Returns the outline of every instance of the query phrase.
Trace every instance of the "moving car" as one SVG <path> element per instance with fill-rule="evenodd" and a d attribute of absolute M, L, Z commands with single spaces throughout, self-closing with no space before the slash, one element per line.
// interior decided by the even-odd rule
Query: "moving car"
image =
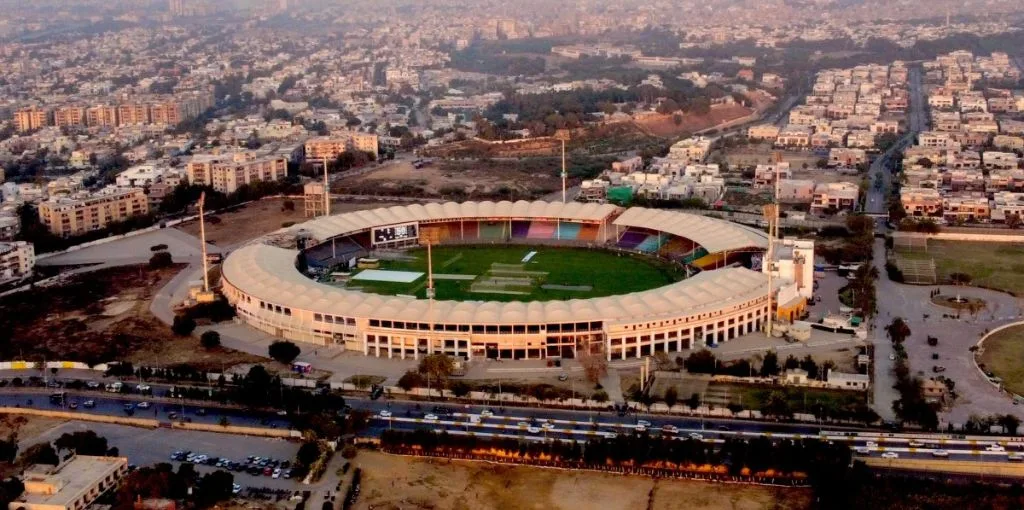
<path fill-rule="evenodd" d="M 427 414 L 424 416 L 424 420 L 431 421 L 436 421 L 439 419 L 437 415 L 430 413 L 432 414 Z"/>
<path fill-rule="evenodd" d="M 381 410 L 379 413 L 379 417 L 384 418 L 390 418 L 392 417 L 392 413 L 390 411 L 386 410 Z"/>
<path fill-rule="evenodd" d="M 489 409 L 485 409 L 480 412 L 480 416 L 483 417 L 491 417 L 493 416 L 493 412 Z"/>
<path fill-rule="evenodd" d="M 1008 455 L 1007 459 L 1010 461 L 1024 461 L 1024 454 L 1020 453 L 1011 453 L 1013 454 Z"/>
<path fill-rule="evenodd" d="M 899 458 L 899 457 L 898 453 L 894 452 L 885 452 L 883 453 L 882 453 L 881 457 L 887 459 L 895 459 Z"/>
<path fill-rule="evenodd" d="M 675 426 L 670 424 L 665 424 L 661 429 L 663 433 L 673 434 L 677 434 L 679 431 L 678 427 Z"/>
<path fill-rule="evenodd" d="M 986 447 L 986 451 L 993 452 L 1004 452 L 1006 451 L 1005 447 L 1002 446 L 997 444 L 993 444 Z"/>
<path fill-rule="evenodd" d="M 699 440 L 697 441 L 703 440 L 703 435 L 695 432 L 692 432 L 688 435 L 690 439 Z"/>
<path fill-rule="evenodd" d="M 857 454 L 866 455 L 870 454 L 870 449 L 866 447 L 857 447 L 854 449 Z"/>
<path fill-rule="evenodd" d="M 941 449 L 937 449 L 932 452 L 932 457 L 937 457 L 944 458 L 949 456 L 949 452 L 947 450 Z"/>
<path fill-rule="evenodd" d="M 93 408 L 97 405 L 96 404 L 94 400 L 87 400 L 83 402 L 83 406 L 86 408 Z"/>
<path fill-rule="evenodd" d="M 650 427 L 652 423 L 646 420 L 638 420 L 636 425 L 640 425 L 646 427 Z"/>

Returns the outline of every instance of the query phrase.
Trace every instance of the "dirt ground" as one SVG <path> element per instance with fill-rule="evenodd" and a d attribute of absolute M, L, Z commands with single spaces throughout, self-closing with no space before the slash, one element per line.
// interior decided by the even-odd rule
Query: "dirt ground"
<path fill-rule="evenodd" d="M 810 490 L 684 481 L 671 481 L 579 471 L 566 471 L 465 461 L 400 457 L 374 452 L 360 452 L 354 463 L 363 470 L 362 493 L 354 508 L 362 510 L 434 509 L 471 510 L 506 509 L 558 509 L 599 508 L 603 510 L 740 509 L 810 509 L 811 495 Z"/>
<path fill-rule="evenodd" d="M 399 190 L 408 191 L 410 195 L 449 195 L 452 190 L 460 190 L 467 196 L 494 194 L 502 188 L 515 190 L 525 195 L 517 198 L 530 198 L 528 194 L 541 194 L 553 191 L 561 185 L 550 170 L 538 168 L 534 171 L 501 161 L 475 161 L 471 163 L 444 161 L 417 170 L 407 162 L 389 165 L 360 176 L 344 179 L 339 183 L 342 189 L 352 193 L 377 194 L 380 188 L 392 192 Z"/>
<path fill-rule="evenodd" d="M 269 198 L 248 204 L 239 209 L 227 213 L 210 215 L 219 219 L 207 222 L 206 231 L 208 242 L 223 248 L 228 248 L 282 228 L 286 223 L 300 223 L 307 220 L 304 214 L 304 203 L 302 198 Z M 392 206 L 397 204 L 384 202 L 357 202 L 334 200 L 331 205 L 331 214 Z M 195 236 L 199 235 L 199 222 L 190 222 L 177 227 L 180 230 Z M 282 206 L 287 199 L 294 203 L 294 210 L 287 210 Z M 334 188 L 333 193 L 350 193 L 350 190 Z"/>
<path fill-rule="evenodd" d="M 691 133 L 712 128 L 720 124 L 744 117 L 754 113 L 751 109 L 737 105 L 724 105 L 715 107 L 706 115 L 683 115 L 681 123 L 677 125 L 672 115 L 657 115 L 647 116 L 636 121 L 641 128 L 652 135 L 671 138 L 684 133 Z"/>
<path fill-rule="evenodd" d="M 198 367 L 213 368 L 263 360 L 257 357 L 223 348 L 208 351 L 201 348 L 197 337 L 177 337 L 148 311 L 152 298 L 180 269 L 181 265 L 162 269 L 151 269 L 145 266 L 130 266 L 107 269 L 75 276 L 61 286 L 37 289 L 0 300 L 0 335 L 10 335 L 10 342 L 0 354 L 5 359 L 19 358 L 32 360 L 43 359 L 97 363 L 120 360 L 164 366 L 179 363 L 190 363 Z M 45 309 L 34 305 L 41 302 L 50 303 Z"/>

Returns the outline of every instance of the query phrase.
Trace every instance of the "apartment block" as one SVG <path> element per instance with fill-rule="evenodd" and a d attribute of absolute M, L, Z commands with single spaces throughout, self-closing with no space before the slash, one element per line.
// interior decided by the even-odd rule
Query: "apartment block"
<path fill-rule="evenodd" d="M 211 186 L 214 190 L 226 193 L 234 192 L 243 185 L 258 182 L 272 182 L 282 180 L 287 174 L 287 159 L 270 155 L 264 155 L 248 152 L 238 152 L 226 154 L 207 154 L 194 156 L 189 162 L 186 169 L 188 179 L 191 184 Z"/>
<path fill-rule="evenodd" d="M 49 125 L 49 116 L 48 111 L 37 107 L 31 107 L 18 110 L 14 115 L 14 122 L 15 128 L 18 132 L 23 133 L 44 127 Z"/>
<path fill-rule="evenodd" d="M 117 106 L 117 123 L 119 126 L 138 125 L 146 124 L 150 123 L 150 114 L 148 105 L 143 103 L 126 103 Z"/>
<path fill-rule="evenodd" d="M 35 265 L 35 254 L 33 244 L 22 241 L 15 242 L 0 242 L 0 282 L 30 275 Z"/>
<path fill-rule="evenodd" d="M 329 136 L 313 138 L 305 142 L 305 156 L 307 160 L 320 160 L 326 158 L 330 160 L 336 159 L 339 155 L 347 151 L 358 151 L 370 153 L 376 156 L 379 152 L 379 140 L 376 134 L 357 132 L 336 133 Z"/>
<path fill-rule="evenodd" d="M 86 126 L 91 127 L 112 127 L 117 125 L 118 115 L 117 107 L 108 105 L 96 105 L 86 109 Z"/>
<path fill-rule="evenodd" d="M 54 125 L 58 127 L 67 127 L 82 126 L 86 124 L 86 109 L 81 106 L 65 106 L 57 108 L 54 112 Z"/>
<path fill-rule="evenodd" d="M 132 217 L 148 214 L 149 210 L 147 196 L 142 188 L 106 188 L 98 193 L 82 192 L 67 196 L 52 197 L 39 205 L 39 219 L 53 234 L 66 237 L 82 234 L 104 228 L 111 223 L 124 221 Z"/>

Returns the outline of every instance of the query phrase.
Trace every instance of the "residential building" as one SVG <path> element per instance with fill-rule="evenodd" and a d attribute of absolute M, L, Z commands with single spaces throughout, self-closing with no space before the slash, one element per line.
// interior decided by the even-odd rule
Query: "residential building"
<path fill-rule="evenodd" d="M 831 387 L 841 389 L 868 390 L 870 384 L 870 376 L 865 374 L 854 374 L 838 372 L 830 369 L 826 375 L 826 382 Z"/>
<path fill-rule="evenodd" d="M 331 160 L 335 159 L 342 153 L 348 151 L 357 151 L 366 152 L 378 156 L 379 143 L 377 134 L 350 131 L 335 133 L 330 136 L 313 138 L 305 142 L 305 160 L 320 160 L 324 158 Z"/>
<path fill-rule="evenodd" d="M 86 508 L 103 494 L 117 486 L 122 478 L 128 474 L 128 459 L 124 457 L 106 457 L 74 455 L 55 466 L 41 465 L 32 466 L 22 475 L 21 480 L 24 485 L 24 493 L 9 504 L 9 510 L 81 510 Z"/>
<path fill-rule="evenodd" d="M 86 123 L 86 109 L 82 106 L 64 106 L 57 108 L 54 112 L 54 125 L 58 127 L 67 127 L 84 126 Z"/>
<path fill-rule="evenodd" d="M 756 140 L 775 141 L 779 135 L 780 129 L 779 127 L 773 124 L 761 124 L 759 125 L 751 126 L 747 131 L 748 138 Z"/>
<path fill-rule="evenodd" d="M 942 197 L 937 189 L 905 187 L 900 189 L 900 199 L 905 211 L 908 216 L 922 217 L 927 216 L 934 216 L 941 212 L 942 208 Z"/>
<path fill-rule="evenodd" d="M 237 152 L 224 154 L 205 154 L 193 156 L 186 168 L 189 184 L 211 186 L 214 190 L 231 194 L 243 185 L 258 182 L 272 182 L 282 180 L 287 174 L 287 159 L 282 157 L 248 152 Z"/>
<path fill-rule="evenodd" d="M 993 193 L 993 199 L 990 203 L 990 221 L 996 222 L 1005 223 L 1007 217 L 1016 216 L 1020 219 L 1024 219 L 1024 193 L 1005 191 Z"/>
<path fill-rule="evenodd" d="M 705 159 L 711 147 L 711 140 L 704 137 L 693 137 L 677 142 L 671 146 L 668 156 L 669 158 L 684 161 L 688 163 L 702 163 Z"/>
<path fill-rule="evenodd" d="M 0 242 L 0 282 L 25 277 L 31 274 L 36 262 L 33 244 L 22 241 L 14 242 Z"/>
<path fill-rule="evenodd" d="M 118 125 L 118 112 L 117 107 L 108 105 L 96 105 L 86 109 L 86 125 L 89 127 L 112 127 Z"/>
<path fill-rule="evenodd" d="M 859 196 L 859 187 L 857 184 L 848 182 L 836 182 L 832 183 L 820 183 L 815 186 L 811 204 L 811 213 L 820 214 L 827 211 L 835 211 L 852 210 L 856 207 Z"/>
<path fill-rule="evenodd" d="M 989 221 L 990 217 L 990 205 L 988 200 L 984 193 L 972 192 L 968 192 L 952 196 L 947 196 L 942 199 L 942 215 L 945 222 L 949 224 L 983 222 Z"/>
<path fill-rule="evenodd" d="M 779 202 L 789 204 L 808 204 L 813 201 L 815 184 L 814 180 L 802 179 L 780 179 L 779 186 Z"/>
<path fill-rule="evenodd" d="M 1020 159 L 1015 153 L 1011 152 L 987 151 L 982 154 L 983 166 L 986 170 L 1008 170 L 1018 168 Z"/>
<path fill-rule="evenodd" d="M 124 221 L 132 217 L 148 214 L 149 210 L 147 196 L 142 188 L 130 188 L 126 189 L 111 187 L 96 193 L 81 192 L 66 196 L 53 197 L 39 204 L 40 222 L 56 235 L 65 237 L 83 234 L 107 227 L 110 223 Z"/>
<path fill-rule="evenodd" d="M 805 147 L 809 145 L 812 132 L 812 127 L 801 125 L 789 125 L 781 130 L 777 139 L 775 145 L 786 147 Z"/>
<path fill-rule="evenodd" d="M 145 164 L 133 166 L 127 169 L 118 174 L 115 179 L 116 186 L 124 188 L 139 187 L 148 187 L 162 178 L 162 176 L 170 170 L 168 167 L 159 166 L 156 164 Z"/>
<path fill-rule="evenodd" d="M 23 133 L 35 130 L 49 125 L 48 119 L 49 115 L 48 111 L 34 106 L 18 110 L 14 115 L 14 122 L 15 128 L 18 132 Z"/>
<path fill-rule="evenodd" d="M 832 148 L 829 152 L 829 166 L 843 166 L 852 167 L 867 162 L 867 155 L 865 149 L 853 148 Z"/>
<path fill-rule="evenodd" d="M 138 102 L 121 104 L 117 106 L 117 126 L 141 125 L 150 123 L 150 113 L 148 104 Z"/>

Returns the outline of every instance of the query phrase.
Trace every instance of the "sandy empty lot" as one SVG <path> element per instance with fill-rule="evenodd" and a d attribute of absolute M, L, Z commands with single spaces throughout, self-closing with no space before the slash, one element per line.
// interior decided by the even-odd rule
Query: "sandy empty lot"
<path fill-rule="evenodd" d="M 393 456 L 375 452 L 361 452 L 354 463 L 363 469 L 363 490 L 355 508 L 367 510 L 431 509 L 474 510 L 503 509 L 569 509 L 592 508 L 606 510 L 736 509 L 741 510 L 810 508 L 810 490 L 683 481 L 671 481 L 588 472 L 556 470 L 475 462 Z"/>

